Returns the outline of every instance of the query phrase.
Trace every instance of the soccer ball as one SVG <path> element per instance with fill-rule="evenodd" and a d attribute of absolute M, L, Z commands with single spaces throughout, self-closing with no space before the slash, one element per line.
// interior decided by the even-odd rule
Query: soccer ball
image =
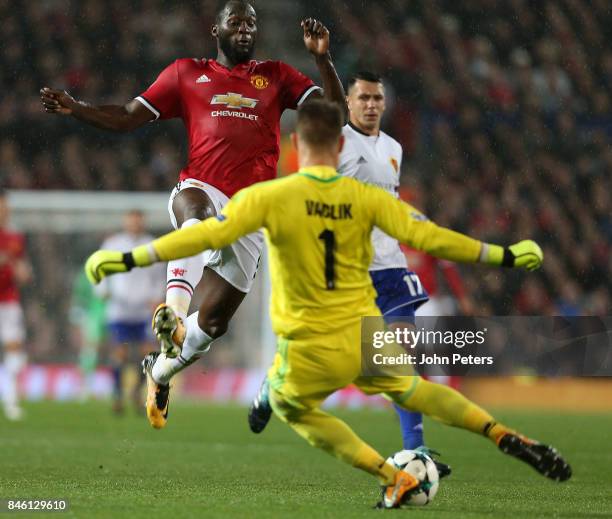
<path fill-rule="evenodd" d="M 387 462 L 392 464 L 396 467 L 409 473 L 421 481 L 421 489 L 417 492 L 410 494 L 401 505 L 423 506 L 432 501 L 437 492 L 439 484 L 439 476 L 438 471 L 434 462 L 430 456 L 422 452 L 413 450 L 402 450 L 387 459 Z"/>

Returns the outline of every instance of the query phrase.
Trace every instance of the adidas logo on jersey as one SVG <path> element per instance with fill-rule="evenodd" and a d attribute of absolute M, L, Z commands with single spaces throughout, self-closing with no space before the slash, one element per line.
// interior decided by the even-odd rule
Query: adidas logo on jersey
<path fill-rule="evenodd" d="M 362 156 L 360 156 L 359 160 L 357 162 L 358 165 L 367 163 L 366 159 Z"/>
<path fill-rule="evenodd" d="M 204 83 L 211 82 L 211 80 L 206 74 L 202 74 L 196 81 L 196 83 Z"/>

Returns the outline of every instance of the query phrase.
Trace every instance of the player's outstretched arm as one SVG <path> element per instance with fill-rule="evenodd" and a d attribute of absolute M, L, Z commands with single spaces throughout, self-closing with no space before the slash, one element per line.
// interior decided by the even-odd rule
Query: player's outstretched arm
<path fill-rule="evenodd" d="M 218 249 L 229 245 L 243 234 L 238 233 L 235 225 L 227 224 L 219 220 L 220 217 L 212 217 L 196 225 L 169 233 L 152 242 L 135 248 L 128 252 L 109 250 L 98 250 L 89 257 L 85 265 L 85 272 L 90 282 L 95 285 L 99 283 L 108 276 L 129 271 L 135 267 L 145 267 L 157 262 L 173 260 L 192 256 L 209 249 Z"/>
<path fill-rule="evenodd" d="M 508 247 L 485 243 L 465 235 L 437 225 L 429 220 L 415 208 L 396 199 L 381 189 L 369 187 L 368 199 L 373 213 L 373 223 L 389 235 L 414 248 L 440 258 L 458 262 L 480 262 L 492 265 L 514 268 L 521 268 L 531 271 L 539 268 L 543 261 L 543 253 L 538 244 L 531 240 L 524 240 Z"/>
<path fill-rule="evenodd" d="M 344 89 L 333 64 L 329 50 L 330 42 L 330 34 L 328 29 L 319 21 L 313 18 L 307 18 L 300 23 L 304 33 L 304 43 L 307 49 L 314 56 L 320 74 L 322 79 L 325 98 L 331 101 L 338 103 L 341 107 L 346 117 L 347 110 L 345 94 Z M 317 91 L 312 93 L 309 97 L 316 98 L 321 94 Z"/>
<path fill-rule="evenodd" d="M 85 273 L 92 284 L 98 284 L 107 276 L 128 271 L 135 267 L 145 267 L 157 262 L 168 261 L 192 256 L 209 249 L 219 250 L 229 245 L 241 237 L 256 231 L 265 225 L 267 210 L 266 198 L 260 194 L 266 189 L 261 184 L 245 189 L 236 194 L 223 209 L 221 214 L 207 219 L 193 226 L 169 233 L 149 243 L 135 248 L 128 252 L 105 250 L 96 251 L 86 260 Z"/>
<path fill-rule="evenodd" d="M 119 105 L 93 106 L 84 102 L 76 100 L 66 91 L 45 87 L 40 90 L 41 102 L 47 113 L 72 116 L 95 127 L 118 132 L 127 132 L 135 129 L 154 119 L 155 115 L 141 103 L 137 100 L 133 100 L 123 106 Z"/>
<path fill-rule="evenodd" d="M 208 249 L 217 249 L 215 245 L 220 244 L 219 248 L 229 245 L 233 240 L 226 242 L 222 239 L 214 239 L 215 227 L 219 228 L 223 222 L 218 220 L 223 216 L 210 218 L 193 226 L 169 233 L 152 242 L 135 248 L 127 252 L 112 250 L 97 250 L 86 260 L 85 271 L 90 282 L 95 285 L 99 283 L 108 276 L 129 271 L 136 267 L 145 267 L 161 261 L 168 261 L 192 256 Z M 231 239 L 233 234 L 226 231 L 224 235 Z"/>

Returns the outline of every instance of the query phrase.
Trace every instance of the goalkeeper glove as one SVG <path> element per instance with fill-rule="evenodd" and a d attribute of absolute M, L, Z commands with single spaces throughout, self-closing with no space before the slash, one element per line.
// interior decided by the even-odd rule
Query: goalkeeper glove
<path fill-rule="evenodd" d="M 137 247 L 130 252 L 124 253 L 119 251 L 105 250 L 98 250 L 89 257 L 85 265 L 85 272 L 88 279 L 94 285 L 100 283 L 107 276 L 119 273 L 127 272 L 136 266 L 140 267 L 147 266 L 158 259 L 155 257 L 151 258 L 155 253 L 152 247 L 145 245 Z"/>
<path fill-rule="evenodd" d="M 541 249 L 537 243 L 531 240 L 524 240 L 507 247 L 502 247 L 497 245 L 483 244 L 483 248 L 481 256 L 482 261 L 494 265 L 515 268 L 523 268 L 529 271 L 537 270 L 542 265 L 543 259 L 543 254 Z"/>
<path fill-rule="evenodd" d="M 134 262 L 131 253 L 124 253 L 119 251 L 103 250 L 99 250 L 92 254 L 88 259 L 85 265 L 85 270 L 88 280 L 94 285 L 100 283 L 106 276 L 129 271 L 134 266 Z"/>

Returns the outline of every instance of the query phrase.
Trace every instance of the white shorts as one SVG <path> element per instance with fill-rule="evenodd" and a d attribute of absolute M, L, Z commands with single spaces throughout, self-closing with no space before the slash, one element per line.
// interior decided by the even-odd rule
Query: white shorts
<path fill-rule="evenodd" d="M 216 272 L 229 283 L 240 291 L 247 293 L 251 289 L 258 267 L 264 240 L 262 231 L 258 231 L 241 238 L 229 246 L 210 255 L 207 266 Z M 177 220 L 172 207 L 174 199 L 180 191 L 189 188 L 196 188 L 205 192 L 212 202 L 218 214 L 230 199 L 216 188 L 206 183 L 193 179 L 185 179 L 177 184 L 172 192 L 169 200 L 168 209 L 173 227 L 178 230 Z"/>
<path fill-rule="evenodd" d="M 7 302 L 3 303 L 0 303 L 0 344 L 5 345 L 8 343 L 22 343 L 25 339 L 25 328 L 22 308 L 18 302 Z"/>

